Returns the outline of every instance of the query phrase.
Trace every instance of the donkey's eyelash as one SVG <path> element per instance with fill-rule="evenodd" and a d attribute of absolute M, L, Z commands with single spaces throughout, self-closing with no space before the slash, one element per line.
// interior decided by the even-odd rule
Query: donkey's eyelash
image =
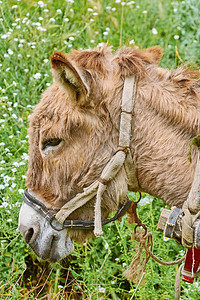
<path fill-rule="evenodd" d="M 49 139 L 45 141 L 43 141 L 42 146 L 42 150 L 46 150 L 44 149 L 48 147 L 48 146 L 52 146 L 52 147 L 56 146 L 60 144 L 62 140 L 58 138 L 51 138 L 53 139 Z"/>

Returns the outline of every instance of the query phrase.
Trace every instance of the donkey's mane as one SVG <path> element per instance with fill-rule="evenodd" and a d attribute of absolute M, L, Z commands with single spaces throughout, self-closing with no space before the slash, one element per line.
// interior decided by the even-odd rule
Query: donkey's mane
<path fill-rule="evenodd" d="M 149 69 L 147 84 L 141 87 L 140 92 L 146 105 L 155 110 L 158 115 L 165 119 L 165 121 L 174 126 L 176 126 L 180 129 L 193 135 L 199 134 L 200 130 L 200 87 L 199 83 L 200 73 L 197 71 L 193 71 L 189 68 L 180 67 L 175 70 L 170 71 L 151 66 Z"/>

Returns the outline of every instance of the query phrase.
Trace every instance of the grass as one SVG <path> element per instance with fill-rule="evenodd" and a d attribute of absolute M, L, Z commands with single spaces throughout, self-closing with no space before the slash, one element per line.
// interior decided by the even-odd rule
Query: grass
<path fill-rule="evenodd" d="M 50 56 L 54 50 L 67 52 L 72 48 L 85 48 L 94 47 L 106 42 L 113 46 L 114 50 L 123 45 L 136 45 L 142 48 L 157 45 L 164 47 L 164 56 L 161 63 L 163 67 L 173 68 L 184 62 L 195 64 L 200 62 L 200 20 L 199 16 L 200 2 L 195 0 L 176 1 L 172 2 L 168 0 L 119 1 L 107 0 L 100 1 L 75 0 L 39 1 L 27 0 L 15 1 L 0 1 L 0 70 L 1 74 L 0 85 L 0 216 L 0 248 L 1 252 L 0 261 L 0 299 L 138 299 L 142 300 L 151 299 L 173 299 L 174 282 L 177 266 L 168 267 L 159 265 L 150 259 L 146 269 L 143 284 L 139 286 L 127 281 L 122 274 L 131 261 L 136 251 L 137 244 L 130 239 L 134 227 L 129 225 L 125 215 L 121 223 L 117 221 L 104 227 L 104 236 L 97 239 L 87 241 L 83 246 L 77 245 L 74 254 L 57 265 L 50 266 L 45 262 L 40 261 L 29 248 L 17 231 L 17 226 L 19 209 L 22 202 L 21 196 L 25 187 L 25 175 L 27 167 L 28 151 L 27 133 L 28 119 L 34 106 L 39 100 L 41 94 L 52 81 L 50 70 Z M 154 253 L 164 260 L 173 260 L 181 257 L 184 251 L 183 247 L 170 240 L 164 241 L 161 234 L 156 231 L 156 226 L 161 210 L 166 205 L 160 200 L 147 196 L 150 201 L 139 207 L 139 214 L 149 230 L 153 232 L 154 242 Z M 181 299 L 200 299 L 199 286 L 199 280 L 192 285 L 182 284 Z"/>

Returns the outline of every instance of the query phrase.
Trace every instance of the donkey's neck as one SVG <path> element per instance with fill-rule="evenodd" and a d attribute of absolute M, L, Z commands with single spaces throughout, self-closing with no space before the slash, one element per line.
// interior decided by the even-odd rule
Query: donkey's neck
<path fill-rule="evenodd" d="M 188 115 L 183 113 L 179 122 L 171 121 L 169 109 L 173 111 L 173 108 L 169 107 L 160 93 L 158 99 L 152 99 L 152 101 L 160 101 L 160 106 L 166 105 L 166 114 L 160 113 L 159 109 L 154 103 L 148 104 L 149 98 L 145 97 L 143 90 L 141 89 L 137 97 L 135 105 L 134 130 L 132 143 L 136 163 L 137 175 L 141 190 L 165 201 L 167 204 L 179 206 L 186 200 L 192 184 L 197 156 L 197 151 L 193 149 L 192 158 L 192 163 L 188 161 L 189 144 L 193 136 L 198 132 L 197 128 L 200 128 L 200 117 L 198 118 L 199 110 L 197 113 L 197 118 L 194 133 L 194 126 L 189 131 L 186 127 L 189 123 Z M 180 98 L 179 101 L 183 101 L 185 100 Z M 174 111 L 174 116 L 178 112 Z"/>

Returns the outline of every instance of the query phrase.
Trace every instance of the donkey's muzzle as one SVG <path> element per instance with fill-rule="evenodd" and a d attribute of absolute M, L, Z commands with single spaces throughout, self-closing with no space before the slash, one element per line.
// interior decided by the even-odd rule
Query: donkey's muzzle
<path fill-rule="evenodd" d="M 20 212 L 19 219 L 19 225 L 18 227 L 20 232 L 24 238 L 25 241 L 41 259 L 50 261 L 51 262 L 55 262 L 63 258 L 73 252 L 74 248 L 73 243 L 67 234 L 67 230 L 57 231 L 53 229 L 50 225 L 48 221 L 32 208 L 23 202 Z"/>

